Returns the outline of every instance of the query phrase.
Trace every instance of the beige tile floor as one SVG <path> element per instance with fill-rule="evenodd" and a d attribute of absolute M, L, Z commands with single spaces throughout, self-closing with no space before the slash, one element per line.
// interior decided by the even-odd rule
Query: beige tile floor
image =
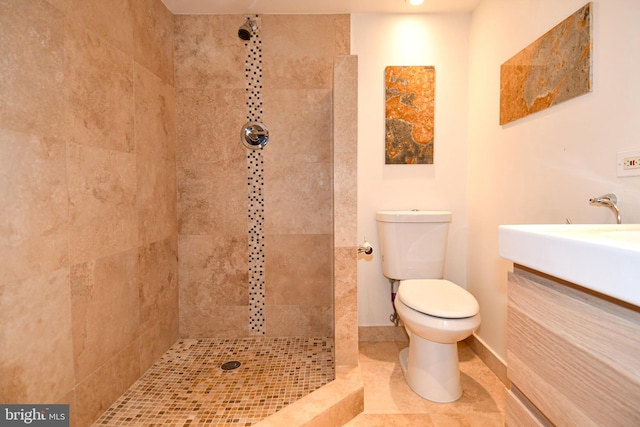
<path fill-rule="evenodd" d="M 463 343 L 459 343 L 459 354 L 463 395 L 459 401 L 447 404 L 434 403 L 421 398 L 412 391 L 404 380 L 398 359 L 398 352 L 407 345 L 401 342 L 361 342 L 359 359 L 364 385 L 365 411 L 345 425 L 349 427 L 388 427 L 399 426 L 452 427 L 463 426 L 482 427 L 503 426 L 505 387 L 480 359 Z"/>

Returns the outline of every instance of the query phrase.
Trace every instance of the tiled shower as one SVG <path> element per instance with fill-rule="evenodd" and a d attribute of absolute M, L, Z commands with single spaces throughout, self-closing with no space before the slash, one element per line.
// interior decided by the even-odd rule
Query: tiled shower
<path fill-rule="evenodd" d="M 0 402 L 70 403 L 74 426 L 89 425 L 179 338 L 251 336 L 248 240 L 248 172 L 253 166 L 238 138 L 247 115 L 245 62 L 246 48 L 236 34 L 245 16 L 173 16 L 159 0 L 9 0 L 0 2 L 0 97 L 0 189 L 4 206 L 0 213 L 0 349 Z M 263 119 L 272 134 L 258 167 L 264 178 L 264 272 L 263 323 L 257 334 L 272 336 L 336 336 L 336 362 L 351 365 L 357 356 L 355 305 L 355 130 L 332 115 L 334 58 L 349 53 L 349 17 L 345 15 L 261 15 Z M 347 61 L 345 71 L 355 75 L 354 63 Z"/>

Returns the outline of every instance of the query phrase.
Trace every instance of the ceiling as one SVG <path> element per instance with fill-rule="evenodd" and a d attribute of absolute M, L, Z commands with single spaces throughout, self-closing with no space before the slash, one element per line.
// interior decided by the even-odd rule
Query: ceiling
<path fill-rule="evenodd" d="M 242 14 L 246 13 L 267 14 L 329 14 L 372 13 L 458 13 L 471 12 L 481 0 L 425 0 L 421 6 L 411 6 L 404 0 L 161 0 L 173 14 Z"/>

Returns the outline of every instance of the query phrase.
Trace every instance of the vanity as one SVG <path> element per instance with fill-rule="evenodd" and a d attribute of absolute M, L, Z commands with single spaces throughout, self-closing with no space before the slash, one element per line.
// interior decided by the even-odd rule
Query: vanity
<path fill-rule="evenodd" d="M 506 393 L 505 420 L 506 426 L 640 426 L 640 225 L 584 225 L 507 225 L 499 227 L 500 256 L 515 263 L 508 280 L 507 366 L 511 387 Z"/>

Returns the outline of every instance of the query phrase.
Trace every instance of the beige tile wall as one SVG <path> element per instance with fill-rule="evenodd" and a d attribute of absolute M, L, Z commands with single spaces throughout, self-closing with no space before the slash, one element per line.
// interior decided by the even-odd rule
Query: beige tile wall
<path fill-rule="evenodd" d="M 332 93 L 334 56 L 349 53 L 349 17 L 345 15 L 265 15 L 259 17 L 263 70 L 261 95 L 264 107 L 263 119 L 270 132 L 270 140 L 264 151 L 264 165 L 265 303 L 266 336 L 333 336 L 333 168 Z M 246 17 L 241 15 L 191 16 L 175 16 L 175 71 L 177 98 L 177 137 L 180 298 L 180 334 L 184 337 L 241 337 L 249 335 L 247 208 L 247 151 L 240 141 L 240 130 L 248 114 L 245 91 L 245 45 L 236 32 Z"/>
<path fill-rule="evenodd" d="M 173 18 L 159 0 L 8 0 L 0 3 L 0 180 L 0 318 L 0 401 L 4 403 L 71 403 L 72 425 L 85 426 L 98 416 L 178 338 L 175 112 L 173 81 Z"/>

